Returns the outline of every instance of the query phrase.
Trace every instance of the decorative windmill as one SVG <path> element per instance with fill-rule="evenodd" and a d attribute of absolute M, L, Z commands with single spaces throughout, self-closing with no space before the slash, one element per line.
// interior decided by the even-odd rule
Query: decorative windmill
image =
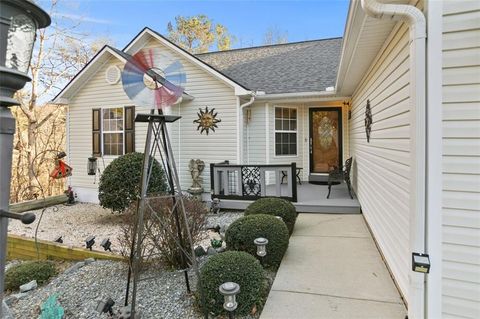
<path fill-rule="evenodd" d="M 182 252 L 183 263 L 187 268 L 190 264 L 199 280 L 200 278 L 192 238 L 187 220 L 179 178 L 166 125 L 179 120 L 181 116 L 164 115 L 163 110 L 172 105 L 183 95 L 186 78 L 182 64 L 171 56 L 155 48 L 141 50 L 131 57 L 127 62 L 122 73 L 123 88 L 128 97 L 138 106 L 149 107 L 151 110 L 149 114 L 138 114 L 134 122 L 147 122 L 148 126 L 145 147 L 139 200 L 137 206 L 135 234 L 133 239 L 130 260 L 130 265 L 127 282 L 125 306 L 129 303 L 130 282 L 132 281 L 131 310 L 132 318 L 135 318 L 135 312 L 137 292 L 137 286 L 140 279 L 140 265 L 143 258 L 142 253 L 144 226 L 144 217 L 146 212 L 156 214 L 148 203 L 147 190 L 155 157 L 160 157 L 167 179 L 170 191 L 169 196 L 157 196 L 171 199 L 173 204 L 171 211 L 177 225 L 182 222 L 186 230 L 186 239 L 178 227 L 178 233 L 169 235 L 175 236 L 178 247 Z M 190 292 L 190 287 L 187 270 L 184 270 L 187 291 Z M 203 302 L 204 302 L 201 282 L 198 288 Z M 190 247 L 189 252 L 185 247 Z"/>

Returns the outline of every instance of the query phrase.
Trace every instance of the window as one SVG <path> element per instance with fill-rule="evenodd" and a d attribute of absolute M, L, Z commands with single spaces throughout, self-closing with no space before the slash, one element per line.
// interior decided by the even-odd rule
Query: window
<path fill-rule="evenodd" d="M 124 123 L 123 108 L 109 108 L 102 110 L 103 138 L 103 155 L 124 155 Z"/>
<path fill-rule="evenodd" d="M 296 108 L 280 107 L 275 107 L 275 155 L 279 156 L 292 155 L 297 155 L 297 112 Z"/>

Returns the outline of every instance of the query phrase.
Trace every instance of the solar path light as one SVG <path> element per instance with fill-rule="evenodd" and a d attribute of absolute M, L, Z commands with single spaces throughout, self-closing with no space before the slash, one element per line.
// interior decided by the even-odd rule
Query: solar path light
<path fill-rule="evenodd" d="M 85 242 L 86 242 L 86 248 L 91 250 L 92 252 L 92 248 L 95 243 L 95 236 L 91 236 L 87 237 L 87 238 Z"/>
<path fill-rule="evenodd" d="M 254 239 L 254 244 L 256 245 L 257 249 L 257 256 L 261 257 L 260 258 L 260 261 L 263 267 L 263 260 L 264 258 L 267 254 L 266 246 L 268 243 L 269 242 L 268 239 L 261 237 Z"/>
<path fill-rule="evenodd" d="M 103 239 L 100 245 L 100 246 L 104 248 L 105 251 L 109 251 L 112 252 L 111 248 L 111 244 L 112 244 L 110 240 L 108 239 L 110 238 L 107 238 Z"/>
<path fill-rule="evenodd" d="M 240 291 L 240 287 L 237 283 L 231 282 L 226 282 L 219 286 L 219 290 L 222 295 L 224 296 L 224 300 L 223 307 L 229 314 L 229 318 L 232 319 L 234 318 L 234 312 L 237 308 L 238 307 L 238 303 L 236 301 L 236 296 Z"/>

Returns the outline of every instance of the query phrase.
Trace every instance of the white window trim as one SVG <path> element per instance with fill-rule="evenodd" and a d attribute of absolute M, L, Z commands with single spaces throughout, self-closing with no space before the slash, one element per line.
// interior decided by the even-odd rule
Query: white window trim
<path fill-rule="evenodd" d="M 299 145 L 298 141 L 299 135 L 298 124 L 299 114 L 298 107 L 296 106 L 290 106 L 276 105 L 274 106 L 273 115 L 273 154 L 274 158 L 282 158 L 280 159 L 289 158 L 298 158 L 299 156 Z M 294 131 L 288 130 L 290 131 L 284 130 L 276 130 L 276 109 L 278 108 L 286 108 L 295 109 L 297 114 L 296 121 L 296 130 Z M 295 133 L 296 135 L 296 154 L 294 155 L 276 155 L 276 133 Z"/>
<path fill-rule="evenodd" d="M 100 123 L 101 121 L 101 135 L 100 139 L 101 149 L 101 153 L 104 158 L 117 158 L 121 156 L 125 155 L 125 106 L 112 106 L 110 107 L 102 107 L 100 116 L 101 118 Z M 122 111 L 123 131 L 108 131 L 104 130 L 104 112 L 102 111 L 109 109 L 114 109 L 116 108 L 120 108 L 124 111 Z M 104 150 L 104 134 L 107 133 L 122 133 L 122 154 L 120 155 L 105 155 Z"/>

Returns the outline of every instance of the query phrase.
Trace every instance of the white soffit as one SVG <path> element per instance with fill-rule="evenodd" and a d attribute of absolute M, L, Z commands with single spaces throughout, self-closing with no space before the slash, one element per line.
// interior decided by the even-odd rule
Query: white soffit
<path fill-rule="evenodd" d="M 351 96 L 354 91 L 363 78 L 384 45 L 386 40 L 392 31 L 397 22 L 396 21 L 375 19 L 367 16 L 361 7 L 360 1 L 353 0 L 350 5 L 346 27 L 344 34 L 344 41 L 342 49 L 342 54 L 336 84 L 337 94 Z M 387 3 L 404 4 L 408 4 L 409 1 L 401 0 L 396 1 L 389 1 Z M 381 1 L 386 3 L 387 1 Z"/>

